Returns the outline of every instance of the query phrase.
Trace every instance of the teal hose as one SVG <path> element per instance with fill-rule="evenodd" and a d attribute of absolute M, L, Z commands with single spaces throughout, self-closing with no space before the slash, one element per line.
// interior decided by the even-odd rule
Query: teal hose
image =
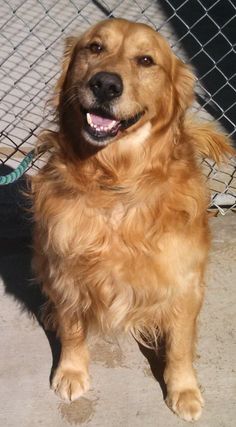
<path fill-rule="evenodd" d="M 27 169 L 34 158 L 35 156 L 35 150 L 31 150 L 21 162 L 17 168 L 8 174 L 4 176 L 0 176 L 0 185 L 7 185 L 12 183 L 18 180 L 24 173 Z"/>

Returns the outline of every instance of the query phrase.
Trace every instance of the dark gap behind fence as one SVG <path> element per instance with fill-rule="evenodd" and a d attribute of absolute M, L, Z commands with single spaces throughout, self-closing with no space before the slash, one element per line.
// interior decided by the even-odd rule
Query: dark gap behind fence
<path fill-rule="evenodd" d="M 202 4 L 197 0 L 190 0 L 186 2 L 182 2 L 182 0 L 159 0 L 167 16 L 179 39 L 182 38 L 181 45 L 186 52 L 191 63 L 195 68 L 199 79 L 202 85 L 206 90 L 206 94 L 197 96 L 199 102 L 213 117 L 219 121 L 236 142 L 236 55 L 234 46 L 236 42 L 236 8 L 227 0 L 221 0 L 219 3 L 212 0 L 205 0 Z"/>

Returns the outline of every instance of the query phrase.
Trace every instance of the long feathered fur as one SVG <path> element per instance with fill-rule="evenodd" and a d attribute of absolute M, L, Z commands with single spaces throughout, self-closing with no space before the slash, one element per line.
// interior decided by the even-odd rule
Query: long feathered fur
<path fill-rule="evenodd" d="M 230 157 L 235 156 L 235 152 L 234 148 L 230 145 L 230 139 L 222 132 L 217 130 L 215 124 L 209 123 L 205 123 L 197 121 L 193 119 L 187 121 L 186 126 L 187 131 L 190 139 L 194 141 L 196 151 L 200 157 L 205 158 L 209 158 L 213 160 L 218 164 L 225 161 Z"/>

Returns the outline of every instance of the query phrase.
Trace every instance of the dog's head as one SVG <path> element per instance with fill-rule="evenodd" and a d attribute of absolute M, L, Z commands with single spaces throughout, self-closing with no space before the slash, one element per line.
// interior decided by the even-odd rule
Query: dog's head
<path fill-rule="evenodd" d="M 146 25 L 134 23 L 121 19 L 110 19 L 102 22 L 91 28 L 80 38 L 72 37 L 67 39 L 63 62 L 62 72 L 57 85 L 57 94 L 55 98 L 62 128 L 67 133 L 75 140 L 82 137 L 86 142 L 100 148 L 138 128 L 146 122 L 151 122 L 152 128 L 161 128 L 182 115 L 192 102 L 194 78 L 191 72 L 180 60 L 175 57 L 166 41 L 156 32 Z"/>

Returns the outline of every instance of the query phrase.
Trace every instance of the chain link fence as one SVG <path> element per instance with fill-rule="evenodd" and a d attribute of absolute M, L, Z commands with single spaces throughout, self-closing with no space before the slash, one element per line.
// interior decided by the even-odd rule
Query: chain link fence
<path fill-rule="evenodd" d="M 108 17 L 121 17 L 139 22 L 147 23 L 159 31 L 167 38 L 177 56 L 194 67 L 198 78 L 196 90 L 196 100 L 193 109 L 203 121 L 217 119 L 233 139 L 236 137 L 235 127 L 236 121 L 236 56 L 235 52 L 236 32 L 236 6 L 234 0 L 115 0 L 1 0 L 0 17 L 0 163 L 15 168 L 23 158 L 34 146 L 37 135 L 41 129 L 49 126 L 52 115 L 49 107 L 45 107 L 47 101 L 50 97 L 59 72 L 64 38 L 68 35 L 81 33 L 94 23 Z M 215 207 L 222 213 L 236 209 L 236 169 L 235 159 L 231 159 L 228 164 L 218 170 L 215 164 L 208 160 L 204 160 L 203 167 L 212 192 L 211 207 Z M 28 172 L 33 173 L 42 166 L 44 159 L 35 161 Z"/>

